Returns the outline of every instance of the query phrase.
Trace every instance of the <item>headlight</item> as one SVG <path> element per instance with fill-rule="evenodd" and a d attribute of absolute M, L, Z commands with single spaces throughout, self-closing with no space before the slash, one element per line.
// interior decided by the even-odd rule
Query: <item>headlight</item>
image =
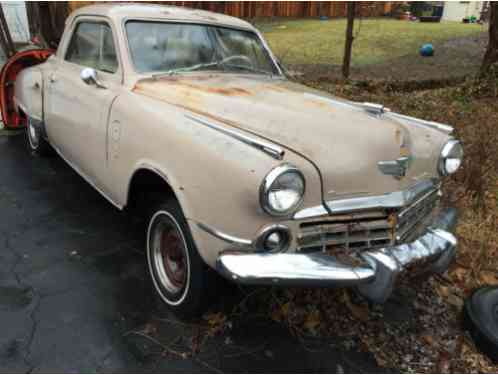
<path fill-rule="evenodd" d="M 302 201 L 305 191 L 305 182 L 304 177 L 298 169 L 288 164 L 283 164 L 273 169 L 264 179 L 260 189 L 260 202 L 263 209 L 270 214 L 276 216 L 283 216 L 288 214 L 297 208 Z"/>
<path fill-rule="evenodd" d="M 449 140 L 444 146 L 441 152 L 439 162 L 439 171 L 441 175 L 446 176 L 454 173 L 458 170 L 462 163 L 463 157 L 463 149 L 461 143 L 457 140 Z"/>

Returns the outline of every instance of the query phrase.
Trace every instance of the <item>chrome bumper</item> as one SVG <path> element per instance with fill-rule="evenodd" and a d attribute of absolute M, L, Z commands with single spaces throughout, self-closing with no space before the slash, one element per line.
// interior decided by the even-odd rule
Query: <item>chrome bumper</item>
<path fill-rule="evenodd" d="M 226 277 L 241 284 L 266 285 L 339 287 L 356 286 L 361 294 L 373 302 L 381 303 L 386 301 L 392 291 L 398 276 L 409 267 L 419 263 L 423 263 L 426 271 L 431 272 L 442 273 L 447 269 L 454 258 L 456 253 L 457 239 L 449 231 L 453 230 L 457 219 L 456 209 L 450 208 L 442 211 L 434 219 L 424 234 L 414 242 L 362 253 L 364 264 L 360 266 L 352 266 L 339 262 L 335 257 L 322 253 L 301 254 L 297 253 L 277 253 L 273 254 L 251 253 L 240 253 L 225 252 L 220 255 L 217 261 L 217 270 Z"/>

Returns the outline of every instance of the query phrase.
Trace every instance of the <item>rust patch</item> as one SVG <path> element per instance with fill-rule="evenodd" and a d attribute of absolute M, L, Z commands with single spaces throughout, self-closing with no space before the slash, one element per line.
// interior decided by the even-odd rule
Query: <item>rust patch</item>
<path fill-rule="evenodd" d="M 402 157 L 406 157 L 410 156 L 410 152 L 408 148 L 409 147 L 403 146 L 401 146 L 400 149 L 400 156 Z"/>
<path fill-rule="evenodd" d="M 218 94 L 228 96 L 247 96 L 252 94 L 244 89 L 236 87 L 227 87 L 227 88 L 208 86 L 202 86 L 187 82 L 178 81 L 177 85 L 183 86 L 187 87 L 191 89 L 205 92 L 214 94 Z"/>
<path fill-rule="evenodd" d="M 286 93 L 292 91 L 285 87 L 280 86 L 275 84 L 265 84 L 261 86 L 263 87 L 262 88 L 266 90 L 273 90 L 271 91 Z"/>
<path fill-rule="evenodd" d="M 163 96 L 151 94 L 151 93 L 139 84 L 137 84 L 132 91 L 150 98 L 157 99 L 169 104 L 186 110 L 203 116 L 232 126 L 241 129 L 237 124 L 231 121 L 212 114 L 194 107 L 185 105 L 174 101 L 168 100 Z"/>
<path fill-rule="evenodd" d="M 168 87 L 170 89 L 185 87 L 189 89 L 203 92 L 213 94 L 228 96 L 247 96 L 254 95 L 249 91 L 239 87 L 218 87 L 206 85 L 198 85 L 194 83 L 185 81 L 178 77 L 168 77 L 167 80 L 169 82 L 174 82 L 174 86 Z M 155 85 L 166 85 L 166 82 L 153 82 L 153 80 L 147 79 L 147 81 L 144 80 L 136 84 L 132 91 L 137 91 L 146 92 L 148 85 L 154 86 Z M 196 78 L 193 80 L 202 81 Z M 210 78 L 205 78 L 202 80 L 206 80 Z"/>
<path fill-rule="evenodd" d="M 395 138 L 396 142 L 400 145 L 402 145 L 403 142 L 401 130 L 399 128 L 395 130 Z"/>
<path fill-rule="evenodd" d="M 162 101 L 166 103 L 185 110 L 202 116 L 207 119 L 211 119 L 223 124 L 248 133 L 252 134 L 268 141 L 274 141 L 262 135 L 243 127 L 239 124 L 235 122 L 202 110 L 197 108 L 169 100 L 164 97 L 152 94 L 146 90 L 141 89 L 139 84 L 132 91 L 148 97 Z"/>

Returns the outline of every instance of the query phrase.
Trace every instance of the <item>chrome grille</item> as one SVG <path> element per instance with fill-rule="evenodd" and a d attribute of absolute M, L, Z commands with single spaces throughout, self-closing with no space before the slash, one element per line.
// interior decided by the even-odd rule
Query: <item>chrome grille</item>
<path fill-rule="evenodd" d="M 324 219 L 301 223 L 299 233 L 297 237 L 297 250 L 303 252 L 325 251 L 339 249 L 351 252 L 390 246 L 407 240 L 420 231 L 426 218 L 430 217 L 437 205 L 439 196 L 436 190 L 424 195 L 409 206 L 388 212 L 382 211 L 358 214 L 331 216 Z"/>
<path fill-rule="evenodd" d="M 420 230 L 418 230 L 425 220 L 426 218 L 430 218 L 432 213 L 438 205 L 439 199 L 438 191 L 431 191 L 406 208 L 401 210 L 397 215 L 396 242 L 403 242 L 411 238 L 415 235 L 419 234 Z"/>

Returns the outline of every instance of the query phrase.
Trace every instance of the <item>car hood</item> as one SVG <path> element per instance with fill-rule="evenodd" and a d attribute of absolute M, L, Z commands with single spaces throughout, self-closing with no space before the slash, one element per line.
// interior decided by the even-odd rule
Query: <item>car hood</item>
<path fill-rule="evenodd" d="M 359 106 L 336 98 L 319 91 L 283 79 L 225 74 L 212 75 L 204 73 L 169 76 L 157 79 L 142 79 L 135 84 L 133 91 L 138 94 L 154 98 L 195 113 L 225 126 L 238 128 L 280 145 L 303 156 L 315 165 L 322 178 L 324 200 L 329 200 L 368 194 L 381 194 L 404 189 L 422 180 L 436 177 L 438 155 L 447 135 L 427 127 L 419 126 L 370 113 Z M 405 157 L 410 161 L 405 176 L 394 176 L 381 171 L 377 163 L 384 161 L 393 161 Z"/>

